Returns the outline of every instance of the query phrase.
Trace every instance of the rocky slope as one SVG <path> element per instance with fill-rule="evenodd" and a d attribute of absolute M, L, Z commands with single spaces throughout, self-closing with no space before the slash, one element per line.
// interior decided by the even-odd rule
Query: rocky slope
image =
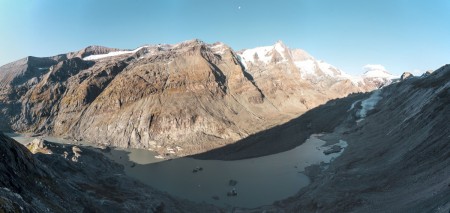
<path fill-rule="evenodd" d="M 279 204 L 285 208 L 294 211 L 295 209 L 313 212 L 321 211 L 370 212 L 443 212 L 447 213 L 450 209 L 450 127 L 447 123 L 450 119 L 450 66 L 446 65 L 425 78 L 409 78 L 397 84 L 389 86 L 383 89 L 380 94 L 382 98 L 376 106 L 363 121 L 356 124 L 350 119 L 347 128 L 341 130 L 341 137 L 349 143 L 346 151 L 328 169 L 314 177 L 314 183 L 301 191 L 297 197 Z"/>
<path fill-rule="evenodd" d="M 265 207 L 258 210 L 242 210 L 251 212 L 266 210 L 278 212 L 450 212 L 450 124 L 450 65 L 446 65 L 432 73 L 419 77 L 409 77 L 398 83 L 390 85 L 370 94 L 361 94 L 328 102 L 283 125 L 265 131 L 226 147 L 203 154 L 197 157 L 212 159 L 237 159 L 268 154 L 281 151 L 279 147 L 287 150 L 302 143 L 305 134 L 326 132 L 321 138 L 326 141 L 328 146 L 342 140 L 349 144 L 341 156 L 328 165 L 323 164 L 307 168 L 305 173 L 311 177 L 312 183 L 290 198 L 276 203 L 271 207 Z M 328 116 L 329 120 L 323 119 Z"/>
<path fill-rule="evenodd" d="M 49 134 L 81 140 L 87 140 L 93 143 L 123 147 L 132 147 L 150 149 L 163 153 L 169 148 L 179 150 L 178 155 L 197 153 L 232 143 L 251 134 L 287 121 L 331 99 L 345 96 L 350 93 L 371 90 L 379 86 L 353 79 L 339 70 L 323 62 L 318 62 L 300 50 L 290 50 L 281 41 L 271 46 L 242 51 L 237 53 L 223 43 L 207 44 L 198 40 L 194 40 L 172 45 L 159 45 L 145 46 L 132 50 L 120 50 L 94 46 L 76 52 L 45 58 L 31 57 L 0 67 L 0 119 L 7 121 L 1 124 L 1 129 L 44 134 Z M 313 60 L 315 76 L 302 64 L 301 60 Z"/>
<path fill-rule="evenodd" d="M 173 198 L 125 176 L 123 172 L 123 167 L 109 161 L 101 153 L 82 147 L 67 146 L 45 142 L 45 146 L 54 154 L 39 154 L 33 155 L 22 145 L 0 132 L 0 212 L 127 212 L 218 212 L 217 208 Z M 72 159 L 77 152 L 77 160 Z"/>

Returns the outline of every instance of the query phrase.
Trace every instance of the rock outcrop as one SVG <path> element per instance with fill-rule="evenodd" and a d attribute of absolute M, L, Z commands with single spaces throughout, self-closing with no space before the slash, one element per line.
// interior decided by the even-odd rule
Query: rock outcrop
<path fill-rule="evenodd" d="M 413 77 L 415 76 L 411 73 L 409 72 L 405 72 L 401 75 L 400 80 L 402 81 L 412 77 Z"/>
<path fill-rule="evenodd" d="M 431 70 L 429 70 L 427 71 L 421 75 L 421 77 L 425 77 L 429 76 L 434 72 Z"/>
<path fill-rule="evenodd" d="M 37 138 L 35 139 L 26 145 L 27 149 L 32 153 L 34 154 L 39 153 L 48 154 L 52 154 L 52 152 L 47 146 L 47 144 L 48 142 L 42 139 Z"/>

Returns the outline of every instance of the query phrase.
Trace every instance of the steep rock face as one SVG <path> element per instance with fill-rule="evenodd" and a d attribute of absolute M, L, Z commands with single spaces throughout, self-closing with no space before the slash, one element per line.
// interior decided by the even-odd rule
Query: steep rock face
<path fill-rule="evenodd" d="M 122 138 L 116 143 L 122 146 L 136 146 L 144 148 L 156 148 L 156 141 L 164 141 L 174 145 L 194 140 L 200 140 L 196 146 L 210 146 L 204 138 L 217 138 L 230 141 L 235 140 L 246 134 L 246 119 L 255 120 L 255 116 L 244 116 L 238 121 L 236 114 L 244 109 L 239 105 L 251 102 L 251 98 L 240 97 L 240 101 L 234 99 L 233 95 L 240 95 L 245 90 L 247 95 L 261 97 L 260 93 L 244 76 L 237 61 L 229 50 L 221 55 L 215 55 L 208 46 L 195 41 L 176 46 L 168 50 L 161 50 L 157 53 L 143 58 L 129 66 L 109 84 L 84 113 L 78 128 L 81 134 L 98 138 L 106 143 L 115 138 Z M 122 137 L 122 135 L 130 135 L 130 137 Z"/>
<path fill-rule="evenodd" d="M 330 72 L 340 76 L 346 76 L 329 64 L 326 71 L 322 62 L 317 72 L 328 73 L 321 76 L 322 80 L 313 82 L 298 65 L 298 60 L 309 60 L 313 58 L 300 50 L 292 51 L 279 41 L 275 45 L 236 53 L 224 43 L 207 44 L 197 40 L 193 40 L 173 45 L 162 45 L 144 46 L 131 51 L 126 51 L 96 46 L 92 46 L 79 51 L 53 57 L 31 59 L 40 63 L 27 60 L 12 63 L 1 68 L 0 81 L 5 86 L 0 89 L 2 96 L 1 105 L 2 109 L 1 118 L 9 122 L 0 128 L 63 136 L 87 140 L 94 143 L 125 147 L 145 148 L 163 152 L 168 148 L 180 146 L 185 150 L 178 155 L 197 153 L 231 143 L 248 135 L 287 121 L 311 108 L 323 103 L 330 99 L 344 96 L 349 93 L 366 90 L 349 78 L 329 76 Z"/>
<path fill-rule="evenodd" d="M 39 58 L 30 56 L 15 62 L 10 63 L 0 67 L 0 118 L 2 121 L 0 124 L 0 128 L 3 129 L 10 130 L 14 120 L 20 113 L 21 109 L 20 98 L 36 85 L 49 70 L 50 67 L 58 63 L 58 61 L 51 58 Z"/>

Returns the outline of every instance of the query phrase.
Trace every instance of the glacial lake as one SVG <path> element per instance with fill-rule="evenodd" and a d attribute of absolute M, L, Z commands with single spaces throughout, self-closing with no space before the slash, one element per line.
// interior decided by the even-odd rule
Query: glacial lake
<path fill-rule="evenodd" d="M 307 186 L 311 180 L 303 173 L 305 167 L 322 162 L 326 163 L 339 156 L 345 150 L 327 155 L 322 152 L 331 146 L 324 147 L 325 141 L 318 139 L 318 135 L 312 135 L 305 143 L 289 151 L 261 157 L 234 161 L 200 160 L 185 157 L 170 160 L 156 159 L 156 153 L 151 151 L 138 149 L 114 149 L 104 154 L 116 162 L 124 165 L 125 173 L 152 187 L 178 197 L 197 202 L 202 202 L 224 207 L 236 207 L 253 208 L 271 204 L 275 201 L 281 200 L 294 195 L 303 187 Z M 16 134 L 17 135 L 7 134 L 19 142 L 25 144 L 29 142 L 34 138 Z M 75 142 L 69 140 L 47 137 L 43 138 L 48 141 L 66 144 Z M 238 196 L 226 196 L 232 189 L 236 190 Z M 347 143 L 341 140 L 338 144 L 342 147 L 346 147 Z M 201 168 L 201 171 L 193 172 L 195 168 Z M 230 185 L 230 180 L 236 181 Z"/>
<path fill-rule="evenodd" d="M 238 207 L 253 208 L 271 204 L 275 201 L 281 200 L 294 195 L 303 187 L 307 186 L 311 180 L 303 173 L 305 167 L 322 162 L 329 162 L 334 158 L 338 157 L 342 152 L 326 155 L 322 152 L 330 147 L 322 147 L 326 142 L 317 138 L 317 135 L 312 135 L 305 143 L 291 150 L 277 154 L 248 159 L 231 161 L 209 160 L 199 160 L 187 157 L 164 161 L 154 158 L 155 153 L 144 150 L 112 150 L 109 156 L 117 162 L 125 166 L 126 174 L 135 178 L 146 184 L 175 196 L 197 202 L 203 202 L 224 207 Z M 237 196 L 226 196 L 233 188 L 237 191 Z M 338 144 L 342 147 L 346 147 L 346 142 L 341 140 Z M 230 185 L 230 179 L 237 182 L 235 186 Z M 193 172 L 195 168 L 202 168 L 201 171 Z"/>

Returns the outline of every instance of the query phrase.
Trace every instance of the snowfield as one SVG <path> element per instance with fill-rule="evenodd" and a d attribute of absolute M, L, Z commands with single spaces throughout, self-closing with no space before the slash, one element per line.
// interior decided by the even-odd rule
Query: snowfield
<path fill-rule="evenodd" d="M 87 60 L 85 61 L 92 60 L 97 60 L 105 58 L 117 56 L 126 54 L 130 54 L 134 53 L 147 46 L 143 46 L 131 51 L 118 51 L 110 52 L 106 54 L 91 55 L 83 58 L 83 60 Z"/>

